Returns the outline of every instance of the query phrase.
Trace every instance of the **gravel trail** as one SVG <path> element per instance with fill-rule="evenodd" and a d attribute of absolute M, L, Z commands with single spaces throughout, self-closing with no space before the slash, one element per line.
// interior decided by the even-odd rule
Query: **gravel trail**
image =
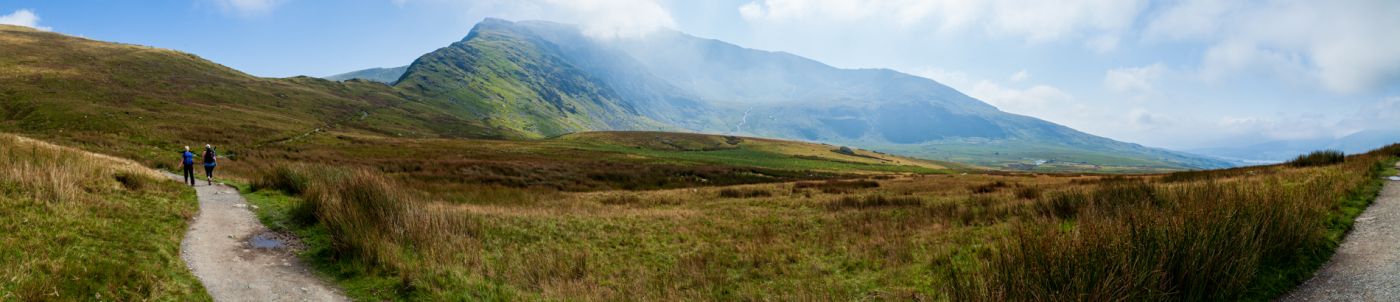
<path fill-rule="evenodd" d="M 1400 301 L 1400 181 L 1387 180 L 1384 189 L 1375 202 L 1357 218 L 1353 229 L 1327 264 L 1311 279 L 1279 301 Z"/>
<path fill-rule="evenodd" d="M 337 290 L 314 276 L 289 249 L 295 244 L 293 240 L 269 231 L 261 225 L 250 210 L 250 206 L 234 188 L 218 184 L 209 186 L 200 181 L 196 187 L 200 209 L 182 242 L 181 255 L 194 275 L 198 277 L 215 301 L 348 301 Z M 169 177 L 180 181 L 180 176 L 167 173 Z"/>

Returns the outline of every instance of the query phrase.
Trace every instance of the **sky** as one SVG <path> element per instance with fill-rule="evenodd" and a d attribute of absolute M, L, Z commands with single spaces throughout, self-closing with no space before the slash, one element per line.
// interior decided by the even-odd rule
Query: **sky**
<path fill-rule="evenodd" d="M 516 20 L 542 19 L 577 24 L 597 39 L 626 39 L 668 28 L 757 49 L 789 52 L 843 68 L 886 68 L 934 79 L 1009 112 L 1037 117 L 1101 136 L 1158 147 L 1181 149 L 1227 146 L 1278 140 L 1338 137 L 1366 129 L 1400 129 L 1400 0 L 1295 1 L 1291 0 L 1191 0 L 1169 1 L 1121 0 L 703 0 L 152 0 L 146 1 L 0 0 L 0 24 L 22 25 L 92 39 L 154 46 L 188 52 L 257 76 L 280 77 L 300 75 L 323 76 L 367 68 L 405 66 L 420 55 L 462 39 L 474 24 L 487 16 Z"/>

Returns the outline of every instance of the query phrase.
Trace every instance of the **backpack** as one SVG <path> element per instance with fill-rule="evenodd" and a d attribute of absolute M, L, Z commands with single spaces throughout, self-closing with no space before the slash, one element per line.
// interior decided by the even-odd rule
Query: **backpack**
<path fill-rule="evenodd" d="M 204 156 L 203 161 L 205 163 L 211 163 L 215 161 L 215 159 L 216 155 L 214 150 L 213 149 L 209 149 L 204 152 Z"/>

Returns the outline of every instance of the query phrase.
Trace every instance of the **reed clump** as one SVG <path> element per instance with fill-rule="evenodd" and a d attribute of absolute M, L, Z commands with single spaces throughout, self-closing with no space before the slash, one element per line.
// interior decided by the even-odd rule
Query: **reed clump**
<path fill-rule="evenodd" d="M 1154 183 L 1139 181 L 1117 181 L 1101 183 L 1088 190 L 1058 192 L 1045 195 L 1033 204 L 1042 218 L 1023 221 L 984 258 L 979 268 L 962 271 L 947 287 L 953 297 L 963 300 L 997 301 L 1162 300 L 1202 301 L 1269 299 L 1300 282 L 1328 258 L 1355 216 L 1378 194 L 1378 173 L 1390 159 L 1389 148 L 1349 159 L 1339 158 L 1340 153 L 1319 153 L 1299 160 L 1306 163 L 1268 167 L 1274 171 L 1257 175 L 1227 169 L 1222 177 L 1199 172 Z"/>

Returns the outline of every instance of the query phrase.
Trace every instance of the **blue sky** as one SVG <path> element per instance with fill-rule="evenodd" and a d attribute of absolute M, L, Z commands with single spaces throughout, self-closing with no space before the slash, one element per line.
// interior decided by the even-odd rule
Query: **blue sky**
<path fill-rule="evenodd" d="M 1367 129 L 1400 128 L 1400 17 L 1400 0 L 1301 1 L 1281 0 L 1234 1 L 1222 0 L 1145 1 L 1139 0 L 998 0 L 976 1 L 942 0 L 474 0 L 217 0 L 87 1 L 0 1 L 0 23 L 27 25 L 81 37 L 183 50 L 258 76 L 327 75 L 364 68 L 406 65 L 419 55 L 461 39 L 481 18 L 542 19 L 578 24 L 599 39 L 626 39 L 665 27 L 758 49 L 786 51 L 845 68 L 889 68 L 938 80 L 1006 111 L 1038 117 L 1111 138 L 1176 149 L 1233 145 L 1277 139 L 1333 137 Z"/>

